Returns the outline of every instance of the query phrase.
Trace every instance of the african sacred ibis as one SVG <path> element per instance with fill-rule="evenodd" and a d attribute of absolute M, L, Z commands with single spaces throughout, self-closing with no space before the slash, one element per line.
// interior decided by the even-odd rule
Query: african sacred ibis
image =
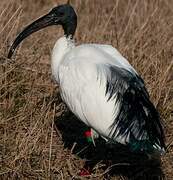
<path fill-rule="evenodd" d="M 41 29 L 51 25 L 62 25 L 64 32 L 64 36 L 57 40 L 52 53 L 52 59 L 51 63 L 52 73 L 55 79 L 60 86 L 62 99 L 63 99 L 73 113 L 83 122 L 92 129 L 92 134 L 97 136 L 98 134 L 107 141 L 111 143 L 115 143 L 117 142 L 128 146 L 135 151 L 142 151 L 148 153 L 159 152 L 161 155 L 165 150 L 164 135 L 163 130 L 158 113 L 154 106 L 149 99 L 149 95 L 146 89 L 143 81 L 136 71 L 122 55 L 114 48 L 110 45 L 94 44 L 83 44 L 75 47 L 74 36 L 77 25 L 77 16 L 72 6 L 68 4 L 64 4 L 53 8 L 49 13 L 38 19 L 26 27 L 16 38 L 9 51 L 8 58 L 11 58 L 16 48 L 24 38 Z"/>

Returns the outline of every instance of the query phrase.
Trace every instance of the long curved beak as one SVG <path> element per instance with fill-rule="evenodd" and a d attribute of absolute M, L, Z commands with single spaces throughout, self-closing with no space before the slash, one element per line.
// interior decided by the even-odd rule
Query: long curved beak
<path fill-rule="evenodd" d="M 8 54 L 8 58 L 11 58 L 15 50 L 20 43 L 27 37 L 33 33 L 38 31 L 48 26 L 58 24 L 54 22 L 55 18 L 52 13 L 51 15 L 50 13 L 48 14 L 43 16 L 32 23 L 25 28 L 24 29 L 21 33 L 18 34 L 18 35 L 11 46 L 9 51 Z M 57 18 L 56 21 L 57 23 Z"/>

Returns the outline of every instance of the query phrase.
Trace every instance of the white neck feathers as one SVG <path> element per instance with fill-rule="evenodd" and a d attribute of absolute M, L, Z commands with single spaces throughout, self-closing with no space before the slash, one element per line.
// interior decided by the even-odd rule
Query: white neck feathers
<path fill-rule="evenodd" d="M 65 55 L 73 48 L 75 47 L 75 44 L 73 39 L 70 38 L 72 37 L 66 37 L 64 36 L 59 39 L 58 40 L 55 45 L 52 52 L 51 65 L 52 72 L 53 76 L 57 79 L 59 66 L 63 60 Z"/>

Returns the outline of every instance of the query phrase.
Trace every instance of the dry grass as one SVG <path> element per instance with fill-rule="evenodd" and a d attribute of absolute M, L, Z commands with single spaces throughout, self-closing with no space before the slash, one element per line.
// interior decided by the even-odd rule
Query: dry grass
<path fill-rule="evenodd" d="M 77 174 L 84 164 L 84 160 L 73 154 L 69 148 L 65 148 L 61 133 L 54 127 L 54 122 L 66 109 L 58 94 L 58 89 L 51 80 L 50 63 L 50 56 L 52 48 L 55 42 L 62 34 L 61 28 L 55 27 L 51 27 L 37 33 L 28 38 L 19 49 L 14 62 L 12 62 L 6 58 L 9 46 L 14 39 L 16 34 L 26 25 L 49 10 L 54 5 L 63 3 L 63 1 L 53 0 L 49 1 L 43 0 L 34 1 L 8 0 L 1 0 L 0 13 L 0 120 L 0 179 L 71 179 L 75 176 L 78 180 Z M 78 29 L 76 33 L 77 44 L 89 42 L 112 44 L 131 62 L 144 79 L 152 100 L 160 112 L 164 122 L 167 144 L 169 148 L 167 153 L 162 159 L 163 169 L 167 179 L 173 179 L 173 72 L 173 0 L 110 0 L 106 1 L 102 0 L 73 0 L 72 3 L 75 7 L 78 13 Z M 122 176 L 103 175 L 106 173 L 101 167 L 105 165 L 100 162 L 95 167 L 93 174 L 87 179 L 123 179 Z"/>

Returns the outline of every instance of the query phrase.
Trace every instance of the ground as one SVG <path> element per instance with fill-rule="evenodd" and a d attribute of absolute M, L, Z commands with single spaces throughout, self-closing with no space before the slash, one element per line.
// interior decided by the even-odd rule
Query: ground
<path fill-rule="evenodd" d="M 96 148 L 85 140 L 83 134 L 87 127 L 79 122 L 68 110 L 60 98 L 58 85 L 52 79 L 50 65 L 50 59 L 53 46 L 57 39 L 63 35 L 63 30 L 59 27 L 50 27 L 34 34 L 24 41 L 11 61 L 7 57 L 7 53 L 10 45 L 16 36 L 24 27 L 35 19 L 46 13 L 55 5 L 65 3 L 63 0 L 53 0 L 49 1 L 43 0 L 31 0 L 27 1 L 17 0 L 1 0 L 0 13 L 0 128 L 0 179 L 100 179 L 143 179 L 153 179 L 163 173 L 164 177 L 169 180 L 173 179 L 173 64 L 173 0 L 110 0 L 106 1 L 102 0 L 72 0 L 71 3 L 77 11 L 78 17 L 78 27 L 75 38 L 77 44 L 88 43 L 98 43 L 111 44 L 115 47 L 127 58 L 144 80 L 152 101 L 160 113 L 163 123 L 165 131 L 167 150 L 166 154 L 161 158 L 161 168 L 159 162 L 154 165 L 152 161 L 147 161 L 145 155 L 139 155 L 127 153 L 124 147 L 108 147 L 103 140 L 98 139 Z M 81 170 L 87 163 L 92 170 L 92 174 L 84 178 L 79 176 Z"/>

